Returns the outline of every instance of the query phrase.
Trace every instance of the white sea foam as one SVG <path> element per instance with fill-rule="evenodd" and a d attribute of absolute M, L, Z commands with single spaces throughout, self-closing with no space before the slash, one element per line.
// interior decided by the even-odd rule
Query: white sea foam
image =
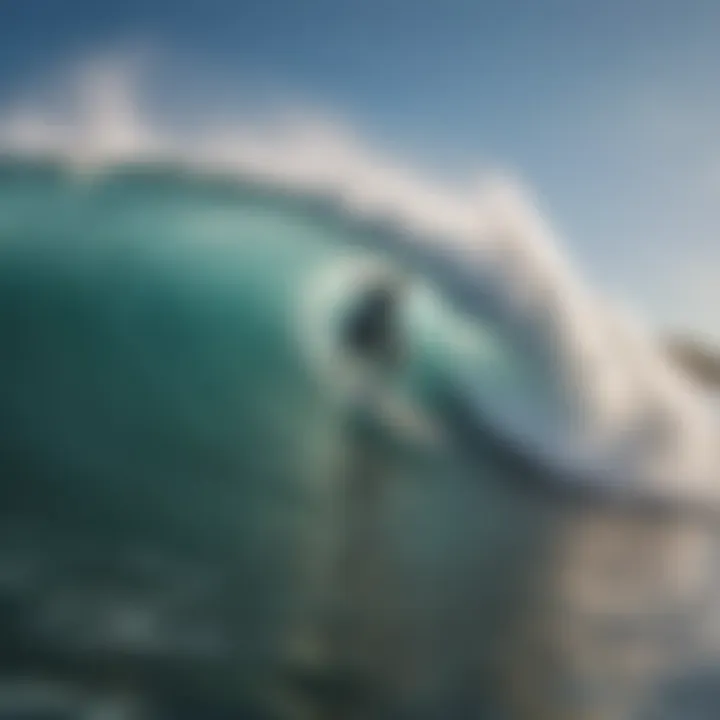
<path fill-rule="evenodd" d="M 524 422 L 522 403 L 490 408 L 502 428 L 543 446 L 542 450 L 580 469 L 598 471 L 620 483 L 636 483 L 714 495 L 717 466 L 717 423 L 697 390 L 665 361 L 648 333 L 599 298 L 582 281 L 524 189 L 515 181 L 494 176 L 477 188 L 449 188 L 372 150 L 348 129 L 303 112 L 255 123 L 241 118 L 219 124 L 211 117 L 193 131 L 174 131 L 151 120 L 136 92 L 136 68 L 132 63 L 100 61 L 81 66 L 61 107 L 42 99 L 24 102 L 0 112 L 0 148 L 14 155 L 60 157 L 77 170 L 99 172 L 122 161 L 169 161 L 203 172 L 230 174 L 294 192 L 327 195 L 346 211 L 367 217 L 388 220 L 404 231 L 403 250 L 408 256 L 429 254 L 434 262 L 425 269 L 464 312 L 490 323 L 516 353 L 530 356 L 539 371 L 539 377 L 554 388 L 556 401 L 547 413 L 542 435 Z M 466 391 L 483 404 L 488 397 L 470 383 Z"/>

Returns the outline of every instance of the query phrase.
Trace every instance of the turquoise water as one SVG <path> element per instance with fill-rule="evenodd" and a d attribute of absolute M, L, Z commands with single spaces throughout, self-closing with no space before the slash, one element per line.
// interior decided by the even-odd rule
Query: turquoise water
<path fill-rule="evenodd" d="M 412 603 L 441 624 L 444 600 L 435 590 L 440 573 L 458 582 L 473 553 L 472 471 L 448 450 L 432 451 L 411 431 L 387 423 L 374 429 L 354 424 L 352 406 L 330 366 L 315 362 L 311 343 L 332 330 L 331 308 L 307 302 L 315 286 L 338 263 L 367 256 L 372 237 L 295 200 L 157 170 L 125 170 L 100 179 L 72 177 L 55 167 L 6 165 L 0 174 L 0 285 L 2 494 L 9 603 L 22 603 L 31 639 L 50 659 L 60 647 L 80 663 L 124 653 L 152 659 L 181 654 L 176 645 L 222 666 L 232 687 L 239 676 L 251 687 L 293 662 L 294 644 L 332 654 L 326 620 L 345 601 L 334 599 L 353 578 L 343 554 L 356 542 L 366 549 L 368 573 L 398 573 L 379 569 L 390 552 L 412 586 L 427 586 L 420 596 L 406 589 L 390 600 L 368 597 L 366 604 Z M 396 383 L 419 403 L 440 358 L 448 355 L 448 323 L 427 321 L 418 310 L 414 322 L 422 351 Z M 355 541 L 342 490 L 356 476 L 381 484 L 380 515 L 370 507 L 366 514 L 382 526 Z M 362 663 L 378 664 L 392 642 L 379 640 L 364 652 Z M 464 363 L 464 340 L 455 358 Z"/>
<path fill-rule="evenodd" d="M 73 175 L 58 165 L 7 162 L 0 167 L 0 537 L 0 602 L 5 610 L 0 638 L 0 661 L 10 677 L 72 680 L 97 693 L 122 693 L 145 699 L 161 717 L 180 717 L 180 707 L 199 707 L 198 715 L 254 713 L 275 717 L 335 717 L 353 707 L 364 717 L 475 717 L 507 699 L 514 675 L 533 673 L 511 659 L 536 606 L 538 568 L 546 568 L 558 542 L 547 528 L 571 527 L 575 516 L 550 498 L 527 491 L 534 469 L 512 463 L 476 430 L 468 452 L 438 400 L 461 388 L 470 371 L 497 395 L 532 392 L 527 374 L 486 327 L 470 327 L 419 281 L 406 309 L 407 364 L 373 386 L 389 403 L 373 403 L 346 387 L 358 370 L 333 342 L 341 300 L 354 301 L 350 282 L 326 297 L 318 290 L 334 272 L 373 257 L 404 273 L 403 259 L 378 256 L 377 228 L 343 218 L 318 202 L 161 168 L 124 168 L 96 177 Z M 400 420 L 374 413 L 378 406 L 403 409 Z"/>

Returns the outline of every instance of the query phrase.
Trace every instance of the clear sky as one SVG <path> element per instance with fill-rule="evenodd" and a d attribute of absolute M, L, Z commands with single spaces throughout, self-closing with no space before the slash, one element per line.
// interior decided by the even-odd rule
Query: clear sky
<path fill-rule="evenodd" d="M 585 273 L 659 324 L 691 326 L 720 337 L 720 8 L 718 0 L 281 0 L 0 0 L 0 105 L 12 102 L 26 87 L 68 60 L 121 42 L 136 41 L 171 52 L 205 81 L 189 83 L 191 73 L 177 72 L 171 80 L 202 101 L 210 86 L 231 94 L 236 80 L 252 78 L 340 113 L 367 135 L 439 172 L 464 173 L 489 165 L 511 168 L 533 188 Z"/>

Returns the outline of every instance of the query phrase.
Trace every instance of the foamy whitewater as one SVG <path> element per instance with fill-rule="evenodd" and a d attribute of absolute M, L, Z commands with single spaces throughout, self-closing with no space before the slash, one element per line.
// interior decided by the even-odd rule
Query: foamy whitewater
<path fill-rule="evenodd" d="M 231 176 L 259 186 L 325 200 L 338 211 L 392 228 L 385 250 L 402 253 L 405 261 L 418 264 L 458 310 L 479 323 L 489 324 L 519 358 L 529 359 L 538 382 L 553 388 L 544 405 L 526 398 L 496 396 L 490 379 L 468 375 L 462 388 L 470 402 L 477 402 L 504 435 L 514 438 L 578 478 L 663 493 L 714 500 L 718 489 L 718 426 L 705 398 L 661 356 L 648 332 L 593 293 L 567 259 L 536 208 L 516 182 L 494 177 L 469 191 L 450 190 L 369 150 L 348 132 L 332 124 L 297 114 L 258 124 L 228 123 L 199 127 L 195 133 L 176 133 L 153 124 L 145 115 L 134 90 L 134 75 L 125 64 L 96 62 L 80 67 L 61 110 L 40 99 L 5 111 L 0 127 L 0 144 L 10 156 L 57 158 L 85 178 L 133 162 L 168 164 L 210 176 Z"/>

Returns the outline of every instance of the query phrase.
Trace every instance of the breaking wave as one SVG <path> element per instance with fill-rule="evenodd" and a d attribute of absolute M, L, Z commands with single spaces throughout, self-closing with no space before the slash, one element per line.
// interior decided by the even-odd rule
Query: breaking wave
<path fill-rule="evenodd" d="M 54 158 L 75 183 L 94 183 L 135 170 L 162 167 L 172 176 L 191 178 L 201 192 L 223 185 L 262 195 L 281 216 L 288 202 L 303 215 L 314 213 L 322 229 L 346 222 L 344 237 L 364 235 L 358 243 L 400 264 L 443 297 L 453 310 L 445 314 L 480 328 L 502 346 L 506 365 L 517 368 L 515 375 L 501 383 L 501 368 L 479 363 L 447 378 L 469 405 L 476 404 L 501 432 L 570 470 L 611 483 L 714 496 L 717 467 L 717 427 L 703 397 L 657 350 L 651 337 L 584 284 L 535 207 L 516 182 L 495 178 L 470 191 L 448 188 L 367 148 L 354 134 L 335 125 L 297 113 L 257 125 L 242 120 L 219 127 L 208 122 L 194 132 L 174 133 L 151 122 L 135 92 L 133 75 L 125 64 L 93 63 L 81 68 L 68 95 L 75 100 L 60 107 L 26 104 L 6 111 L 0 126 L 0 142 L 7 156 L 28 162 Z M 204 221 L 201 215 L 188 219 L 199 228 Z M 13 185 L 5 181 L 4 195 L 13 194 Z M 13 213 L 6 198 L 4 221 Z"/>

